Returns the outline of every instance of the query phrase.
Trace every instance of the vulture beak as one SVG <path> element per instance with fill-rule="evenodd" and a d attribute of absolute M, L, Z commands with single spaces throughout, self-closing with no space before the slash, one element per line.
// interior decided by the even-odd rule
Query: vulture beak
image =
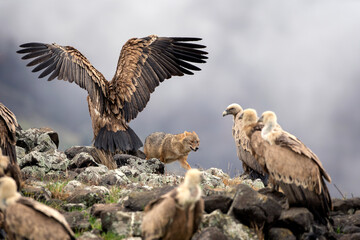
<path fill-rule="evenodd" d="M 225 110 L 222 114 L 223 117 L 229 114 L 228 110 Z"/>

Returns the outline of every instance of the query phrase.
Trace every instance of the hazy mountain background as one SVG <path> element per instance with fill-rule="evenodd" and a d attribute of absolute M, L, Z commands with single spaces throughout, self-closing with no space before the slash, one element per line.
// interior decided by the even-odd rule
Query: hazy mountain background
<path fill-rule="evenodd" d="M 266 110 L 274 110 L 282 127 L 297 136 L 318 155 L 334 182 L 346 196 L 360 196 L 359 180 L 360 128 L 359 98 L 360 80 L 360 1 L 298 1 L 290 0 L 276 1 L 232 0 L 227 1 L 191 0 L 174 1 L 156 0 L 121 1 L 115 0 L 97 1 L 93 0 L 63 1 L 36 0 L 30 1 L 8 0 L 0 2 L 0 100 L 14 112 L 23 128 L 50 126 L 60 134 L 60 148 L 65 149 L 74 145 L 90 145 L 93 136 L 86 99 L 87 93 L 74 84 L 55 80 L 51 82 L 36 77 L 16 53 L 20 44 L 35 41 L 73 46 L 83 53 L 98 70 L 109 80 L 113 76 L 122 45 L 130 38 L 156 34 L 160 36 L 189 36 L 202 37 L 209 53 L 208 63 L 201 65 L 202 70 L 193 76 L 175 77 L 166 81 L 153 93 L 147 106 L 130 125 L 142 139 L 154 131 L 177 133 L 187 130 L 196 131 L 201 139 L 200 150 L 189 155 L 189 163 L 193 166 L 199 165 L 204 168 L 217 167 L 231 174 L 241 171 L 241 163 L 237 158 L 234 143 L 231 135 L 232 117 L 222 118 L 222 112 L 230 103 L 237 102 L 245 108 L 250 107 L 255 108 L 259 115 Z M 333 196 L 341 196 L 332 184 L 328 185 Z"/>

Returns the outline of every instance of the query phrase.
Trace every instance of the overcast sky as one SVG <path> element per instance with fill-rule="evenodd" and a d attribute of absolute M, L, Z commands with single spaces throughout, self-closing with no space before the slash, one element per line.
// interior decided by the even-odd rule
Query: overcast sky
<path fill-rule="evenodd" d="M 283 128 L 299 138 L 318 155 L 333 181 L 347 196 L 360 195 L 358 184 L 360 179 L 360 115 L 359 110 L 360 70 L 360 1 L 295 1 L 291 0 L 275 1 L 234 0 L 226 1 L 193 0 L 171 1 L 149 0 L 127 1 L 110 0 L 98 1 L 91 0 L 63 1 L 38 0 L 26 1 L 0 1 L 0 101 L 7 105 L 17 116 L 20 123 L 27 127 L 51 127 L 59 132 L 62 149 L 75 145 L 91 145 L 92 129 L 86 101 L 87 92 L 73 84 L 55 80 L 51 82 L 37 78 L 15 52 L 20 44 L 35 41 L 73 46 L 83 53 L 98 70 L 109 80 L 113 76 L 122 45 L 130 38 L 156 34 L 160 36 L 185 36 L 202 37 L 209 53 L 208 63 L 200 65 L 203 70 L 192 76 L 176 77 L 166 81 L 153 93 L 147 106 L 130 125 L 143 141 L 151 132 L 160 131 L 179 133 L 185 130 L 197 132 L 200 138 L 200 151 L 190 154 L 188 160 L 191 166 L 199 165 L 204 168 L 217 167 L 231 173 L 241 169 L 231 134 L 232 117 L 222 117 L 222 112 L 230 103 L 237 102 L 245 108 L 255 108 L 259 115 L 266 110 L 274 110 Z M 329 184 L 331 195 L 340 197 L 333 184 Z"/>

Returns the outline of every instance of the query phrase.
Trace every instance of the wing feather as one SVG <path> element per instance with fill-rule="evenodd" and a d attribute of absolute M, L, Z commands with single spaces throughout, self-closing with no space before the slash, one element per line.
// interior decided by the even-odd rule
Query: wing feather
<path fill-rule="evenodd" d="M 48 82 L 56 78 L 56 77 L 60 80 L 74 82 L 82 88 L 88 91 L 90 97 L 93 102 L 97 102 L 96 99 L 104 99 L 107 95 L 108 83 L 102 74 L 94 68 L 86 58 L 79 51 L 72 47 L 68 46 L 61 46 L 56 44 L 32 43 L 27 43 L 19 46 L 23 49 L 16 52 L 22 54 L 27 54 L 21 59 L 29 59 L 36 58 L 27 64 L 27 66 L 33 66 L 38 65 L 31 71 L 36 72 L 43 70 L 39 77 L 39 79 L 49 75 Z"/>
<path fill-rule="evenodd" d="M 129 40 L 123 47 L 119 59 L 116 73 L 110 84 L 110 91 L 116 92 L 109 95 L 113 97 L 112 101 L 116 101 L 115 98 L 119 99 L 121 111 L 120 112 L 127 122 L 135 118 L 145 107 L 150 98 L 150 95 L 161 82 L 174 76 L 181 76 L 185 74 L 193 75 L 193 71 L 199 71 L 200 69 L 191 63 L 205 63 L 206 56 L 207 52 L 198 49 L 206 48 L 203 45 L 191 43 L 202 39 L 196 38 L 176 38 L 158 37 L 153 35 L 147 37 L 138 39 L 134 38 Z"/>

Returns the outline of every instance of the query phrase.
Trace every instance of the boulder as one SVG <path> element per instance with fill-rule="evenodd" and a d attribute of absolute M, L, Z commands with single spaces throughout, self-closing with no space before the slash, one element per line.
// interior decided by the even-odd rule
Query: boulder
<path fill-rule="evenodd" d="M 91 154 L 90 154 L 86 152 L 81 152 L 77 154 L 71 159 L 69 166 L 69 169 L 78 168 L 84 168 L 92 166 L 99 166 L 99 165 L 94 159 Z"/>
<path fill-rule="evenodd" d="M 333 199 L 333 211 L 335 212 L 339 211 L 340 212 L 347 213 L 351 210 L 353 212 L 354 212 L 359 209 L 360 209 L 360 198 L 358 197 L 359 198 L 343 199 Z"/>
<path fill-rule="evenodd" d="M 106 194 L 109 194 L 109 190 L 105 187 L 91 186 L 92 187 L 87 187 L 78 191 L 76 191 L 71 195 L 67 198 L 67 202 L 70 203 L 82 203 L 88 207 L 89 207 L 96 203 L 104 203 Z"/>
<path fill-rule="evenodd" d="M 126 209 L 130 211 L 143 211 L 145 206 L 151 201 L 156 199 L 170 191 L 175 188 L 172 186 L 166 186 L 162 188 L 156 188 L 150 191 L 138 192 L 134 192 L 130 194 L 123 204 Z"/>
<path fill-rule="evenodd" d="M 122 204 L 114 203 L 110 203 L 112 204 L 94 204 L 91 208 L 90 213 L 95 217 L 99 218 L 103 212 L 107 212 L 118 211 L 122 210 L 124 208 L 120 205 Z"/>
<path fill-rule="evenodd" d="M 306 208 L 294 208 L 296 207 L 286 210 L 282 211 L 279 219 L 277 223 L 278 225 L 283 226 L 289 229 L 294 233 L 297 235 L 297 234 L 301 234 L 301 233 L 310 231 L 312 226 L 314 222 L 314 218 L 311 212 Z"/>
<path fill-rule="evenodd" d="M 229 196 L 223 195 L 209 195 L 211 196 L 207 196 L 204 198 L 205 210 L 206 213 L 210 213 L 215 210 L 218 209 L 222 211 L 220 212 L 227 213 L 231 205 L 233 200 Z"/>
<path fill-rule="evenodd" d="M 92 184 L 97 185 L 99 184 L 101 180 L 101 176 L 107 173 L 108 172 L 108 168 L 107 167 L 103 165 L 99 165 L 98 167 L 93 167 L 93 166 L 85 168 L 85 170 L 80 173 L 76 178 L 77 180 L 82 182 L 84 183 L 88 183 Z"/>
<path fill-rule="evenodd" d="M 164 174 L 165 167 L 163 163 L 159 160 L 154 158 L 154 159 L 145 160 L 131 155 L 123 154 L 115 154 L 114 159 L 118 167 L 126 166 L 130 166 L 130 167 L 138 170 L 143 173 L 147 173 Z"/>
<path fill-rule="evenodd" d="M 253 228 L 254 224 L 260 227 L 266 225 L 270 224 L 279 218 L 282 210 L 280 204 L 271 198 L 265 195 L 258 193 L 248 186 L 243 184 L 241 184 L 237 187 L 237 191 L 232 204 L 229 210 L 228 214 L 234 217 L 244 224 Z"/>
<path fill-rule="evenodd" d="M 256 234 L 255 234 L 253 230 L 250 229 L 246 226 L 240 223 L 235 219 L 227 214 L 223 214 L 220 210 L 216 210 L 209 214 L 205 214 L 204 213 L 202 222 L 200 224 L 198 232 L 199 231 L 200 232 L 207 228 L 212 227 L 219 229 L 222 233 L 230 239 L 238 239 L 247 240 L 258 239 Z"/>
<path fill-rule="evenodd" d="M 192 238 L 192 240 L 228 240 L 228 237 L 219 229 L 215 227 L 207 227 L 209 228 L 204 228 L 201 232 L 197 232 Z"/>
<path fill-rule="evenodd" d="M 63 213 L 63 215 L 71 228 L 74 232 L 83 231 L 87 231 L 91 229 L 91 225 L 88 220 L 88 217 L 85 216 L 83 212 L 77 211 L 73 211 L 71 212 L 67 212 Z"/>
<path fill-rule="evenodd" d="M 126 175 L 119 169 L 114 169 L 116 170 L 109 170 L 108 172 L 101 176 L 100 183 L 102 185 L 113 185 L 122 186 L 130 183 L 130 182 Z"/>
<path fill-rule="evenodd" d="M 17 141 L 16 145 L 25 149 L 26 153 L 31 152 L 29 151 L 35 150 L 40 152 L 44 152 L 57 149 L 59 145 L 59 138 L 57 133 L 50 128 L 31 128 L 27 130 L 21 130 L 16 132 L 17 137 Z"/>
<path fill-rule="evenodd" d="M 285 228 L 271 228 L 268 233 L 267 239 L 270 240 L 296 240 L 296 238 L 290 230 Z"/>
<path fill-rule="evenodd" d="M 141 225 L 143 214 L 143 212 L 127 212 L 119 211 L 113 210 L 115 211 L 110 211 L 102 212 L 101 215 L 102 231 L 106 232 L 110 231 L 120 236 L 135 237 L 141 237 Z"/>

